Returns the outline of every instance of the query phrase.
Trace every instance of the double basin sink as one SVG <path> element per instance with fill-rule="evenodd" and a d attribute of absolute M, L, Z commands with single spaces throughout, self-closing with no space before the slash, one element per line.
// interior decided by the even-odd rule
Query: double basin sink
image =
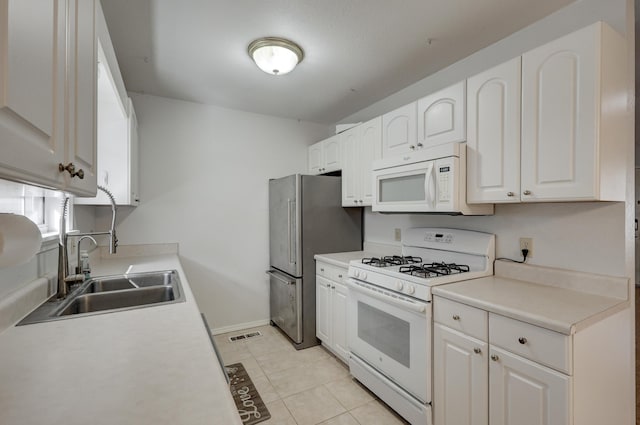
<path fill-rule="evenodd" d="M 72 291 L 66 299 L 60 301 L 53 298 L 43 304 L 23 319 L 18 325 L 22 325 L 60 319 L 127 310 L 185 301 L 177 270 L 166 271 L 129 274 L 93 278 L 84 282 Z"/>

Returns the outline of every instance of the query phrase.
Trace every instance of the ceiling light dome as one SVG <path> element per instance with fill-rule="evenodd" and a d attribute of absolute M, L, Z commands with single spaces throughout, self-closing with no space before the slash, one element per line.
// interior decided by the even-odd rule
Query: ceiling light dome
<path fill-rule="evenodd" d="M 249 55 L 260 69 L 267 73 L 274 75 L 283 75 L 288 73 L 294 69 L 297 64 L 303 60 L 304 54 L 302 48 L 295 43 L 286 39 L 275 37 L 265 37 L 252 41 L 248 47 L 248 51 Z"/>

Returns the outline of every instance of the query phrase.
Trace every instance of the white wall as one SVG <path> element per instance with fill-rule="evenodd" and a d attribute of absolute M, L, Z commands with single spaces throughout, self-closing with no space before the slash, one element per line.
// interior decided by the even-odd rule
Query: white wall
<path fill-rule="evenodd" d="M 533 237 L 533 255 L 526 263 L 617 276 L 626 276 L 625 268 L 624 203 L 595 203 L 547 203 L 504 205 L 496 205 L 495 216 L 452 216 L 405 214 L 389 215 L 371 212 L 369 208 L 365 214 L 365 238 L 367 242 L 394 244 L 394 229 L 399 228 L 403 230 L 410 227 L 442 227 L 459 228 L 482 231 L 496 234 L 496 257 L 505 257 L 522 260 L 519 248 L 519 237 Z"/>
<path fill-rule="evenodd" d="M 131 94 L 139 122 L 140 148 L 140 205 L 136 208 L 119 208 L 117 229 L 120 244 L 137 244 L 178 242 L 181 260 L 200 307 L 213 329 L 268 319 L 268 280 L 265 273 L 269 266 L 268 239 L 268 179 L 306 171 L 307 145 L 331 135 L 331 127 L 151 96 Z M 111 215 L 109 207 L 96 207 L 96 228 L 108 228 Z"/>
<path fill-rule="evenodd" d="M 460 81 L 515 57 L 525 52 L 568 33 L 600 20 L 607 22 L 615 29 L 621 33 L 625 33 L 626 27 L 626 0 L 579 0 L 539 21 L 463 59 L 446 68 L 423 79 L 341 120 L 340 123 L 348 123 L 365 121 L 404 105 L 440 89 Z"/>

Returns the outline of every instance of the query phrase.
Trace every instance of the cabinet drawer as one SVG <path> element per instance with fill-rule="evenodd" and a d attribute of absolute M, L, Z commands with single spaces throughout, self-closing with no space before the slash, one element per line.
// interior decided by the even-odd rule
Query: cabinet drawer
<path fill-rule="evenodd" d="M 488 335 L 488 314 L 486 311 L 460 303 L 436 296 L 434 299 L 434 320 L 439 323 L 484 341 L 487 341 Z"/>
<path fill-rule="evenodd" d="M 317 262 L 316 267 L 316 274 L 338 283 L 345 283 L 344 280 L 347 276 L 347 269 L 328 264 L 327 263 Z"/>
<path fill-rule="evenodd" d="M 572 371 L 571 362 L 571 337 L 530 324 L 491 313 L 489 313 L 489 327 L 490 331 L 489 338 L 490 344 L 503 348 L 513 353 L 571 375 Z"/>

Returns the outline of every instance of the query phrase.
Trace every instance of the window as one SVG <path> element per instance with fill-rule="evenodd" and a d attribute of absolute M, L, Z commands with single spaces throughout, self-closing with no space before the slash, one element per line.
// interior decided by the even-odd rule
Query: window
<path fill-rule="evenodd" d="M 0 213 L 12 213 L 26 216 L 38 226 L 42 234 L 58 233 L 62 202 L 64 198 L 64 194 L 60 192 L 4 180 L 0 180 Z"/>

